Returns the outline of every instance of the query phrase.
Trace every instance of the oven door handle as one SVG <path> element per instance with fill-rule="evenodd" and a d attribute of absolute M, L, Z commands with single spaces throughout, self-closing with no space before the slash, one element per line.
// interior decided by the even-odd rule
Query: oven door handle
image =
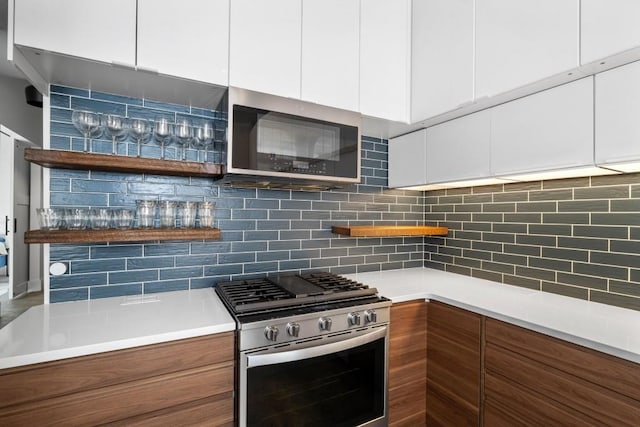
<path fill-rule="evenodd" d="M 294 350 L 275 353 L 247 355 L 247 368 L 262 366 L 279 364 L 302 360 L 325 355 L 335 353 L 353 348 L 375 341 L 388 335 L 386 326 L 372 332 L 352 338 L 332 343 Z"/>

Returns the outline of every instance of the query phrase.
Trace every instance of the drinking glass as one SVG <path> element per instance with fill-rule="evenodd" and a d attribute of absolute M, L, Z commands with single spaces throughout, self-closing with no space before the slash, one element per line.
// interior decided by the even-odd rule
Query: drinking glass
<path fill-rule="evenodd" d="M 136 200 L 138 227 L 141 228 L 152 228 L 154 225 L 155 216 L 156 212 L 156 200 Z"/>
<path fill-rule="evenodd" d="M 215 130 L 212 122 L 207 121 L 199 126 L 195 127 L 194 132 L 194 136 L 192 145 L 198 150 L 198 161 L 200 161 L 200 150 L 202 149 L 204 152 L 204 158 L 203 162 L 207 162 L 207 149 L 213 142 L 214 134 Z"/>
<path fill-rule="evenodd" d="M 182 160 L 186 160 L 186 151 L 193 138 L 192 128 L 190 123 L 188 119 L 180 119 L 176 125 L 175 130 L 175 134 L 179 142 L 182 146 L 183 151 L 182 154 Z"/>
<path fill-rule="evenodd" d="M 89 219 L 90 227 L 93 229 L 106 229 L 110 227 L 111 223 L 111 210 L 102 208 L 100 209 L 94 209 L 90 211 Z"/>
<path fill-rule="evenodd" d="M 117 143 L 126 139 L 128 131 L 128 124 L 126 118 L 117 115 L 111 114 L 104 114 L 103 117 L 103 126 L 107 131 L 112 138 L 112 154 L 115 155 L 117 154 Z"/>
<path fill-rule="evenodd" d="M 79 230 L 86 229 L 88 224 L 89 212 L 85 209 L 73 208 L 65 210 L 65 221 L 67 229 L 72 230 Z"/>
<path fill-rule="evenodd" d="M 199 220 L 199 224 L 201 228 L 210 228 L 214 227 L 214 216 L 215 202 L 199 202 L 197 205 L 197 213 Z"/>
<path fill-rule="evenodd" d="M 91 138 L 100 136 L 101 130 L 99 115 L 90 111 L 76 110 L 72 114 L 72 123 L 84 136 L 84 152 L 91 152 Z"/>
<path fill-rule="evenodd" d="M 56 230 L 60 228 L 62 218 L 61 218 L 59 210 L 51 208 L 38 208 L 37 213 L 40 224 L 40 230 Z"/>
<path fill-rule="evenodd" d="M 173 201 L 159 201 L 160 226 L 164 228 L 171 228 L 175 227 L 176 215 L 177 208 L 177 203 Z"/>
<path fill-rule="evenodd" d="M 133 210 L 129 209 L 115 209 L 112 213 L 113 224 L 115 228 L 120 229 L 128 229 L 132 228 L 134 218 L 134 214 Z"/>
<path fill-rule="evenodd" d="M 165 144 L 171 143 L 172 131 L 172 123 L 165 117 L 157 117 L 154 123 L 154 135 L 156 139 L 160 142 L 161 146 L 161 159 L 165 160 Z"/>
<path fill-rule="evenodd" d="M 198 203 L 194 202 L 187 201 L 180 204 L 181 216 L 181 228 L 191 228 L 195 227 L 195 223 L 197 211 L 197 204 Z"/>
<path fill-rule="evenodd" d="M 129 120 L 130 126 L 130 131 L 132 135 L 137 142 L 137 157 L 141 157 L 141 143 L 147 143 L 152 130 L 149 121 L 145 119 L 135 118 Z"/>

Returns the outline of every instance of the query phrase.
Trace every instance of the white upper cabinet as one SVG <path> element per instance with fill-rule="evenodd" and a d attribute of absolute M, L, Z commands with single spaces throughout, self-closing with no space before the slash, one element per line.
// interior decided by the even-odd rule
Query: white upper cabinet
<path fill-rule="evenodd" d="M 426 133 L 427 143 L 426 159 L 427 163 L 427 180 L 429 184 L 446 182 L 463 181 L 481 178 L 488 178 L 491 174 L 490 164 L 491 132 L 491 110 L 485 110 L 428 128 Z"/>
<path fill-rule="evenodd" d="M 426 156 L 426 149 L 427 145 L 426 136 L 426 128 L 418 131 L 390 139 L 388 146 L 388 160 L 389 164 L 388 185 L 391 188 L 423 185 L 427 183 Z"/>
<path fill-rule="evenodd" d="M 160 73 L 224 86 L 228 85 L 229 0 L 186 0 L 178 2 L 174 0 L 138 0 L 137 65 L 140 69 L 150 69 Z"/>
<path fill-rule="evenodd" d="M 411 47 L 411 0 L 362 0 L 361 5 L 360 38 L 360 111 L 365 115 L 397 121 L 409 122 L 410 95 Z"/>
<path fill-rule="evenodd" d="M 474 95 L 474 0 L 426 0 L 413 2 L 412 23 L 412 76 L 411 123 L 415 122 L 453 110 L 461 105 L 473 101 Z"/>
<path fill-rule="evenodd" d="M 300 98 L 301 52 L 301 35 L 302 5 L 301 0 L 231 0 L 230 5 L 230 21 L 229 84 L 233 86 L 286 97 Z M 326 28 L 330 28 L 329 21 Z"/>
<path fill-rule="evenodd" d="M 302 15 L 302 31 L 301 96 L 303 100 L 354 111 L 359 111 L 359 72 L 360 0 L 303 0 Z"/>
<path fill-rule="evenodd" d="M 579 0 L 476 0 L 476 81 L 475 94 L 476 98 L 499 94 L 575 68 L 579 65 Z"/>
<path fill-rule="evenodd" d="M 584 166 L 594 166 L 593 105 L 593 77 L 588 77 L 498 106 L 492 109 L 491 161 L 493 173 L 499 176 L 503 175 L 547 171 Z"/>
<path fill-rule="evenodd" d="M 605 165 L 619 171 L 636 171 L 640 169 L 640 62 L 636 62 L 604 72 L 596 75 L 595 109 L 596 113 L 595 136 L 595 156 L 597 165 Z M 636 164 L 622 165 L 631 162 Z"/>
<path fill-rule="evenodd" d="M 112 0 L 108 1 L 94 0 L 48 0 L 20 0 L 15 2 L 14 40 L 15 44 L 103 62 L 124 64 L 133 67 L 136 59 L 136 0 Z"/>
<path fill-rule="evenodd" d="M 640 1 L 634 0 L 581 0 L 581 63 L 586 64 L 596 61 L 632 48 L 640 46 Z"/>

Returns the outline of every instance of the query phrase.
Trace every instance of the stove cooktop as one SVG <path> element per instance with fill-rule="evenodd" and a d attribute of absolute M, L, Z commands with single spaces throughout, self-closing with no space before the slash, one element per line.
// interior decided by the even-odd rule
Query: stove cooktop
<path fill-rule="evenodd" d="M 358 282 L 331 273 L 320 272 L 297 275 L 285 275 L 256 279 L 250 279 L 219 283 L 215 290 L 233 314 L 239 315 L 286 309 L 312 305 L 323 305 L 361 299 L 377 298 L 377 289 L 369 287 Z"/>

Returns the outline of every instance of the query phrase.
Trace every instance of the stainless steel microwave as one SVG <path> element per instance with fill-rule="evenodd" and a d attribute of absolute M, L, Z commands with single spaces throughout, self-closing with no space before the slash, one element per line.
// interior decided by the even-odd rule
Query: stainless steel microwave
<path fill-rule="evenodd" d="M 307 102 L 230 87 L 228 98 L 227 173 L 267 177 L 346 183 L 360 182 L 360 114 Z"/>

